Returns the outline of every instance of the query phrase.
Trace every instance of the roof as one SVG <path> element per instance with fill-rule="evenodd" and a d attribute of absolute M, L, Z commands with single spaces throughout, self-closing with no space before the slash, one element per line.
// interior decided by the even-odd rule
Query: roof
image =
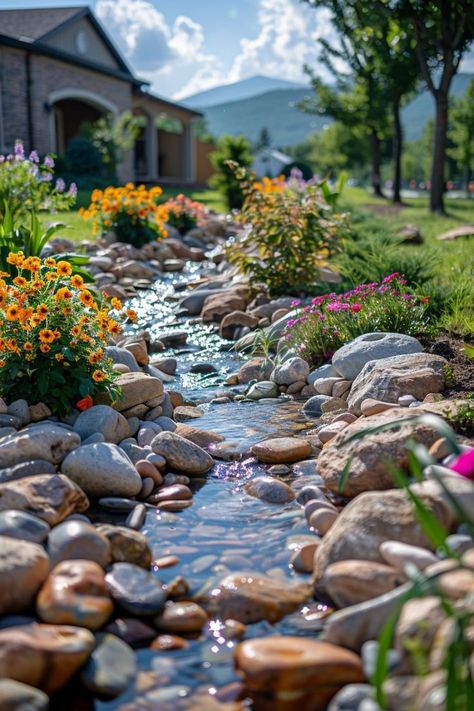
<path fill-rule="evenodd" d="M 0 28 L 1 34 L 21 41 L 30 42 L 34 42 L 62 25 L 77 15 L 82 14 L 85 8 L 83 7 L 53 8 L 46 8 L 22 10 L 0 10 Z"/>
<path fill-rule="evenodd" d="M 174 109 L 179 109 L 185 113 L 197 117 L 203 116 L 203 113 L 196 110 L 192 109 L 185 105 L 170 101 L 161 97 L 138 88 L 135 92 L 135 96 L 153 102 L 159 103 L 161 107 L 170 107 Z"/>
<path fill-rule="evenodd" d="M 293 161 L 292 157 L 276 149 L 269 148 L 265 148 L 258 151 L 255 155 L 255 159 L 259 159 L 265 157 L 270 158 L 285 164 L 289 163 Z"/>

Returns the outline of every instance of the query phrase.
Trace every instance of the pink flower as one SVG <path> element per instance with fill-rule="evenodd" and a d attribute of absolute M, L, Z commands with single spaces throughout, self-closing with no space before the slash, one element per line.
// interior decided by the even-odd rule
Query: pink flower
<path fill-rule="evenodd" d="M 362 310 L 362 305 L 359 303 L 355 303 L 351 304 L 351 311 L 356 312 L 358 312 Z"/>
<path fill-rule="evenodd" d="M 449 466 L 450 469 L 454 471 L 460 475 L 469 479 L 474 480 L 474 448 L 460 454 Z"/>

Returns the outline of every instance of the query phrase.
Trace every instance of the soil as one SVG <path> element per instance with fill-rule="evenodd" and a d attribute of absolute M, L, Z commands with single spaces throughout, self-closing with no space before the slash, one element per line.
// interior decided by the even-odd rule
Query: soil
<path fill-rule="evenodd" d="M 465 396 L 474 394 L 474 358 L 468 357 L 464 352 L 465 341 L 446 336 L 441 336 L 433 341 L 426 338 L 420 338 L 427 352 L 443 356 L 448 361 L 450 368 L 450 375 L 447 389 L 444 393 L 445 397 L 454 398 L 461 398 Z"/>

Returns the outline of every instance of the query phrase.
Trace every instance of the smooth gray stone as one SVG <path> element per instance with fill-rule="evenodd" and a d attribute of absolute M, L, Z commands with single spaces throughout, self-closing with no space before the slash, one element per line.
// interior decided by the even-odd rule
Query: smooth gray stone
<path fill-rule="evenodd" d="M 162 416 L 169 418 L 172 418 L 174 409 L 169 395 L 167 392 L 165 392 L 163 401 L 161 405 L 162 411 Z"/>
<path fill-rule="evenodd" d="M 108 346 L 105 350 L 107 356 L 111 358 L 114 363 L 118 364 L 122 364 L 128 367 L 131 372 L 139 372 L 140 368 L 134 356 L 131 352 L 126 349 L 115 346 Z"/>
<path fill-rule="evenodd" d="M 96 529 L 91 523 L 75 520 L 71 520 L 63 522 L 52 529 L 48 537 L 47 550 L 53 566 L 62 561 L 82 559 L 94 561 L 104 568 L 108 565 L 111 557 L 110 543 L 107 538 Z"/>
<path fill-rule="evenodd" d="M 313 417 L 318 417 L 323 413 L 321 408 L 324 403 L 331 399 L 331 396 L 321 395 L 316 395 L 307 400 L 303 408 L 303 414 Z"/>
<path fill-rule="evenodd" d="M 103 434 L 99 432 L 96 433 L 91 435 L 82 441 L 82 445 L 85 445 L 99 443 L 105 442 L 106 440 Z"/>
<path fill-rule="evenodd" d="M 0 414 L 0 427 L 12 427 L 18 430 L 21 426 L 21 419 L 13 415 L 7 414 Z"/>
<path fill-rule="evenodd" d="M 146 508 L 144 504 L 137 504 L 127 517 L 125 525 L 135 530 L 140 530 L 145 520 L 146 514 Z M 154 483 L 152 479 L 153 485 L 150 494 L 154 487 Z"/>
<path fill-rule="evenodd" d="M 321 366 L 310 372 L 306 379 L 308 384 L 313 384 L 317 380 L 325 378 L 340 377 L 336 370 L 332 364 L 325 364 Z"/>
<path fill-rule="evenodd" d="M 164 431 L 169 431 L 173 432 L 177 429 L 177 424 L 169 417 L 163 415 L 163 416 L 157 418 L 154 422 L 157 425 Z"/>
<path fill-rule="evenodd" d="M 134 509 L 137 504 L 134 500 L 121 497 L 103 497 L 98 500 L 98 503 L 101 507 L 111 511 L 122 512 L 128 512 Z"/>
<path fill-rule="evenodd" d="M 20 419 L 21 426 L 27 425 L 30 421 L 30 417 L 29 406 L 27 401 L 23 399 L 18 399 L 13 402 L 8 406 L 7 413 L 16 417 Z"/>
<path fill-rule="evenodd" d="M 349 684 L 341 689 L 333 698 L 328 706 L 327 711 L 358 711 L 360 703 L 366 699 L 373 697 L 373 687 L 368 684 L 361 684 Z"/>
<path fill-rule="evenodd" d="M 79 414 L 74 424 L 74 430 L 80 435 L 83 442 L 90 437 L 100 433 L 105 441 L 116 444 L 129 434 L 129 427 L 127 421 L 123 415 L 108 405 L 95 405 Z"/>
<path fill-rule="evenodd" d="M 115 563 L 105 577 L 106 586 L 113 599 L 132 615 L 143 616 L 150 616 L 160 613 L 164 606 L 166 597 L 160 581 L 150 572 L 130 563 Z"/>
<path fill-rule="evenodd" d="M 209 374 L 218 372 L 218 370 L 214 364 L 207 362 L 203 362 L 201 363 L 196 363 L 192 365 L 189 371 L 190 373 L 203 374 Z"/>
<path fill-rule="evenodd" d="M 81 681 L 90 692 L 111 698 L 115 698 L 125 691 L 134 680 L 137 669 L 135 654 L 130 646 L 113 634 L 103 633 L 97 635 L 97 645 L 91 655 L 87 664 L 80 674 Z"/>
<path fill-rule="evenodd" d="M 12 679 L 4 678 L 0 680 L 0 706 L 3 711 L 46 711 L 49 707 L 49 698 L 44 692 L 31 686 Z"/>
<path fill-rule="evenodd" d="M 7 536 L 40 544 L 46 539 L 50 531 L 48 524 L 34 515 L 23 511 L 9 509 L 0 512 L 0 535 Z"/>
<path fill-rule="evenodd" d="M 22 462 L 18 464 L 8 468 L 0 470 L 0 483 L 4 483 L 39 474 L 56 474 L 56 466 L 45 460 L 31 460 L 26 462 Z"/>
<path fill-rule="evenodd" d="M 373 332 L 360 335 L 337 350 L 333 355 L 332 363 L 338 374 L 348 380 L 354 380 L 368 362 L 398 356 L 415 354 L 424 351 L 421 343 L 414 337 L 396 333 Z"/>

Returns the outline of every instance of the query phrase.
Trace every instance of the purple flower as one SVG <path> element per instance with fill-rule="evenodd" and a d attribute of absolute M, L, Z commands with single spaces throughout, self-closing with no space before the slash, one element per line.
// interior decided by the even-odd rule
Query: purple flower
<path fill-rule="evenodd" d="M 29 174 L 33 176 L 33 177 L 37 175 L 38 173 L 38 166 L 33 164 L 34 165 L 30 165 L 30 166 L 28 169 Z"/>
<path fill-rule="evenodd" d="M 0 156 L 0 163 L 3 163 L 5 161 L 5 157 L 2 153 Z"/>
<path fill-rule="evenodd" d="M 44 182 L 51 182 L 53 178 L 53 177 L 50 173 L 44 172 L 42 174 L 41 172 L 41 177 Z"/>
<path fill-rule="evenodd" d="M 44 166 L 50 168 L 54 168 L 55 164 L 54 160 L 51 155 L 47 155 L 44 160 Z"/>
<path fill-rule="evenodd" d="M 64 192 L 66 186 L 64 181 L 62 178 L 58 178 L 56 181 L 55 187 L 56 191 L 60 193 Z"/>
<path fill-rule="evenodd" d="M 293 300 L 290 305 L 292 306 L 290 307 L 296 307 L 300 305 L 301 304 L 301 300 L 297 299 L 295 300 Z"/>
<path fill-rule="evenodd" d="M 32 150 L 29 156 L 29 161 L 34 162 L 32 163 L 37 163 L 39 162 L 39 158 L 38 154 L 36 150 Z"/>
<path fill-rule="evenodd" d="M 69 187 L 67 194 L 70 197 L 76 197 L 77 193 L 77 185 L 73 182 L 72 182 Z"/>
<path fill-rule="evenodd" d="M 23 143 L 20 141 L 16 141 L 15 144 L 14 148 L 14 152 L 15 160 L 19 161 L 24 160 L 25 157 Z"/>

